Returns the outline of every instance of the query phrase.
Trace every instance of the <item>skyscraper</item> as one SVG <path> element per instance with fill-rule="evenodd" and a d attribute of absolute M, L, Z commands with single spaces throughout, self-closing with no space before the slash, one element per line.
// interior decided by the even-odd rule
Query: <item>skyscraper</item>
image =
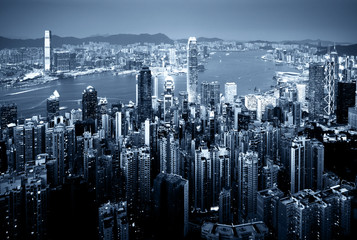
<path fill-rule="evenodd" d="M 155 212 L 158 228 L 157 232 L 159 239 L 183 239 L 186 235 L 188 231 L 189 198 L 188 193 L 189 184 L 187 180 L 183 179 L 181 176 L 172 174 L 161 173 L 154 179 L 154 190 L 153 194 L 154 202 Z M 165 233 L 169 233 L 170 235 L 165 235 Z"/>
<path fill-rule="evenodd" d="M 258 182 L 258 153 L 250 150 L 245 153 L 240 153 L 238 160 L 238 211 L 239 221 L 241 222 L 253 219 L 256 217 L 257 200 Z"/>
<path fill-rule="evenodd" d="M 122 135 L 122 113 L 118 111 L 118 112 L 115 113 L 115 134 L 116 142 L 119 143 L 119 139 Z"/>
<path fill-rule="evenodd" d="M 137 77 L 138 83 L 138 89 L 137 96 L 138 100 L 137 104 L 138 116 L 138 124 L 144 123 L 146 119 L 150 119 L 151 121 L 152 115 L 152 78 L 150 69 L 146 66 L 143 66 L 141 70 Z"/>
<path fill-rule="evenodd" d="M 332 61 L 327 61 L 325 64 L 325 70 L 324 91 L 325 91 L 324 98 L 324 114 L 330 121 L 335 113 L 336 103 L 337 90 L 336 92 L 337 86 L 336 80 L 334 72 L 335 71 L 334 62 Z"/>
<path fill-rule="evenodd" d="M 0 107 L 0 125 L 1 129 L 7 128 L 6 127 L 7 125 L 11 123 L 17 123 L 17 105 L 14 103 L 10 104 L 1 104 Z"/>
<path fill-rule="evenodd" d="M 197 57 L 198 53 L 197 46 L 197 41 L 195 37 L 191 37 L 188 39 L 187 52 L 187 82 L 188 102 L 191 103 L 195 103 L 197 99 L 198 74 L 198 61 Z"/>
<path fill-rule="evenodd" d="M 232 82 L 227 82 L 225 85 L 225 101 L 229 103 L 233 103 L 234 101 L 234 99 L 237 94 L 237 87 L 236 83 Z"/>
<path fill-rule="evenodd" d="M 210 83 L 206 82 L 202 82 L 201 85 L 201 104 L 205 106 L 215 106 L 220 103 L 220 85 L 218 81 L 215 81 Z"/>
<path fill-rule="evenodd" d="M 304 190 L 280 199 L 278 210 L 278 239 L 344 239 L 350 232 L 351 202 L 351 196 L 349 196 L 347 189 L 338 185 L 325 190 L 316 192 L 309 189 Z"/>
<path fill-rule="evenodd" d="M 231 190 L 223 189 L 220 194 L 219 197 L 219 223 L 224 224 L 230 224 L 232 223 L 231 214 Z"/>
<path fill-rule="evenodd" d="M 94 87 L 90 86 L 89 86 L 83 91 L 82 98 L 82 105 L 83 113 L 82 111 L 83 116 L 83 120 L 87 120 L 89 119 L 96 120 L 97 116 L 97 109 L 98 103 L 97 96 L 97 92 Z"/>
<path fill-rule="evenodd" d="M 51 38 L 51 32 L 50 30 L 46 30 L 45 32 L 44 43 L 44 70 L 48 72 L 52 70 L 52 55 Z"/>
<path fill-rule="evenodd" d="M 308 104 L 309 116 L 310 120 L 313 120 L 320 121 L 323 119 L 324 111 L 324 89 L 325 73 L 323 64 L 315 63 L 314 64 L 310 64 L 309 68 L 309 72 L 308 95 Z"/>
<path fill-rule="evenodd" d="M 336 107 L 336 111 L 337 123 L 343 124 L 347 124 L 348 122 L 348 109 L 349 107 L 353 107 L 355 106 L 355 102 L 356 94 L 355 95 L 356 89 L 356 83 L 355 81 L 351 81 L 349 82 L 338 82 L 338 90 Z"/>
<path fill-rule="evenodd" d="M 53 94 L 48 98 L 47 99 L 47 119 L 49 120 L 53 119 L 54 116 L 59 116 L 59 94 L 56 89 Z"/>
<path fill-rule="evenodd" d="M 170 109 L 173 105 L 174 89 L 174 81 L 172 77 L 171 76 L 167 76 L 165 79 L 164 88 L 164 120 L 165 122 L 169 122 L 171 118 L 170 113 Z"/>

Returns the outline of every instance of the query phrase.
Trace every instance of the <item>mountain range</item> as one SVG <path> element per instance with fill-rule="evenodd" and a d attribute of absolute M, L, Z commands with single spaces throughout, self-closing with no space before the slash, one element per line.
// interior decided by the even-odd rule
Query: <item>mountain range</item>
<path fill-rule="evenodd" d="M 105 36 L 94 36 L 82 38 L 70 37 L 61 37 L 56 35 L 52 35 L 52 46 L 56 48 L 56 47 L 60 47 L 64 44 L 79 45 L 83 43 L 94 42 L 107 42 L 111 44 L 121 45 L 125 45 L 137 43 L 143 43 L 145 42 L 150 43 L 161 44 L 160 43 L 173 44 L 174 41 L 165 35 L 160 33 L 156 34 L 120 34 Z M 31 39 L 13 39 L 2 37 L 0 37 L 0 49 L 9 48 L 32 47 L 42 47 L 44 43 L 43 38 Z"/>
<path fill-rule="evenodd" d="M 102 35 L 97 35 L 83 38 L 69 37 L 62 37 L 55 35 L 52 36 L 52 46 L 55 48 L 60 48 L 64 44 L 75 45 L 79 45 L 83 43 L 96 42 L 106 42 L 117 45 L 125 45 L 137 43 L 150 43 L 159 44 L 163 43 L 168 44 L 172 44 L 175 42 L 164 34 L 160 33 L 156 34 L 128 34 Z M 44 42 L 44 38 L 30 39 L 12 39 L 0 36 L 0 50 L 6 48 L 36 47 L 42 47 Z M 281 41 L 281 43 L 289 44 L 308 44 L 316 47 L 321 42 L 321 48 L 319 48 L 319 53 L 324 55 L 328 50 L 328 46 L 333 46 L 335 42 L 328 41 L 305 39 L 307 40 L 287 41 Z M 357 44 L 339 43 L 336 48 L 339 55 L 357 55 Z M 198 37 L 197 42 L 208 42 L 223 41 L 221 38 L 214 38 Z M 188 39 L 179 39 L 175 41 L 182 43 L 186 43 Z M 261 41 L 250 41 L 253 42 L 264 42 L 269 43 L 269 41 Z"/>

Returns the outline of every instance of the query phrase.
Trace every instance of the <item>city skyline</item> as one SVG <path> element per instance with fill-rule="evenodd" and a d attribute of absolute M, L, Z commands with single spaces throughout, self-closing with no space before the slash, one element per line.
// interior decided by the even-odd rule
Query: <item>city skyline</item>
<path fill-rule="evenodd" d="M 0 239 L 58 240 L 62 239 L 129 240 L 160 239 L 209 240 L 231 239 L 269 240 L 302 239 L 306 240 L 355 239 L 357 235 L 357 109 L 357 34 L 355 30 L 357 2 L 350 0 L 300 0 L 170 0 L 0 0 L 0 36 L 37 36 L 27 40 L 0 37 Z"/>
<path fill-rule="evenodd" d="M 257 0 L 253 1 L 238 1 L 228 0 L 223 4 L 214 0 L 204 1 L 200 0 L 192 1 L 173 1 L 169 2 L 160 0 L 146 1 L 141 0 L 127 1 L 116 1 L 106 0 L 99 3 L 93 0 L 83 2 L 83 0 L 71 1 L 45 1 L 39 0 L 29 1 L 17 0 L 13 1 L 5 0 L 0 3 L 0 32 L 3 37 L 27 39 L 41 37 L 44 30 L 49 29 L 61 36 L 86 37 L 91 36 L 124 33 L 136 34 L 145 33 L 153 34 L 158 33 L 163 33 L 174 39 L 188 38 L 190 36 L 217 37 L 227 40 L 264 40 L 273 41 L 317 39 L 340 42 L 347 42 L 352 43 L 357 42 L 357 35 L 352 26 L 357 20 L 357 15 L 353 13 L 357 6 L 357 2 L 349 0 L 339 1 L 339 5 L 333 0 L 323 1 L 284 1 L 280 0 L 268 1 Z M 31 21 L 31 25 L 23 24 Z M 5 21 L 11 17 L 12 21 Z"/>

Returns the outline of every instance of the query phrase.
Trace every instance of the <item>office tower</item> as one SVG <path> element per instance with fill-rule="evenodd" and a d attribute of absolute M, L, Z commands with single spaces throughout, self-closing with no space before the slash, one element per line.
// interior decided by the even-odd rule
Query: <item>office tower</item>
<path fill-rule="evenodd" d="M 324 91 L 325 91 L 324 98 L 324 113 L 326 117 L 327 117 L 330 121 L 335 113 L 336 103 L 336 97 L 337 93 L 336 88 L 337 90 L 337 84 L 334 71 L 335 69 L 334 62 L 328 61 L 325 64 L 325 70 Z"/>
<path fill-rule="evenodd" d="M 334 69 L 333 68 L 334 77 L 335 81 L 336 79 L 336 85 L 337 83 L 339 79 L 338 80 L 339 76 L 338 78 L 339 70 L 339 64 L 338 55 L 335 44 L 334 47 L 330 54 L 330 58 L 333 63 Z M 335 86 L 336 88 L 337 90 L 337 85 Z"/>
<path fill-rule="evenodd" d="M 212 190 L 212 164 L 211 155 L 207 147 L 203 146 L 198 148 L 195 152 L 194 175 L 194 208 L 198 208 L 202 211 L 208 209 L 212 206 L 211 202 Z"/>
<path fill-rule="evenodd" d="M 195 37 L 191 37 L 188 39 L 187 52 L 187 82 L 188 102 L 191 103 L 196 103 L 197 97 L 198 76 L 198 58 L 197 41 Z"/>
<path fill-rule="evenodd" d="M 275 186 L 274 187 L 259 191 L 257 194 L 257 219 L 263 221 L 274 233 L 277 231 L 278 223 L 278 207 L 280 199 L 284 197 L 284 193 L 279 189 Z"/>
<path fill-rule="evenodd" d="M 47 119 L 49 120 L 53 119 L 54 116 L 59 116 L 59 98 L 60 96 L 56 89 L 48 99 L 47 97 Z"/>
<path fill-rule="evenodd" d="M 323 183 L 324 161 L 324 147 L 323 143 L 322 143 L 316 139 L 312 139 L 306 143 L 306 167 L 305 165 L 306 176 L 305 184 L 304 188 L 307 188 L 315 190 L 322 190 L 323 188 Z"/>
<path fill-rule="evenodd" d="M 201 230 L 201 239 L 214 240 L 226 239 L 239 240 L 243 239 L 256 240 L 263 240 L 269 234 L 269 230 L 263 221 L 253 222 L 237 225 L 229 225 L 207 222 L 203 223 Z"/>
<path fill-rule="evenodd" d="M 349 196 L 347 189 L 338 185 L 325 190 L 315 192 L 309 189 L 304 190 L 280 199 L 278 209 L 278 239 L 343 239 L 350 234 L 351 200 L 352 196 Z"/>
<path fill-rule="evenodd" d="M 122 135 L 122 113 L 120 112 L 116 112 L 115 115 L 115 133 L 116 143 L 119 143 L 119 140 Z"/>
<path fill-rule="evenodd" d="M 94 87 L 90 86 L 89 86 L 83 91 L 82 98 L 82 107 L 83 119 L 84 121 L 89 119 L 96 120 L 97 118 L 97 113 L 98 103 L 97 96 L 97 92 Z"/>
<path fill-rule="evenodd" d="M 230 224 L 232 223 L 231 208 L 231 190 L 228 190 L 224 188 L 219 195 L 219 223 L 224 224 Z"/>
<path fill-rule="evenodd" d="M 236 83 L 232 82 L 229 82 L 225 83 L 225 100 L 227 103 L 231 103 L 231 105 L 234 101 L 235 97 L 237 94 L 237 87 Z"/>
<path fill-rule="evenodd" d="M 99 217 L 98 221 L 99 227 L 99 239 L 104 240 L 129 240 L 129 225 L 127 217 L 127 203 L 125 202 L 112 203 L 108 202 L 108 203 L 101 205 L 98 210 L 99 212 Z"/>
<path fill-rule="evenodd" d="M 17 124 L 17 105 L 14 103 L 10 104 L 0 104 L 0 125 L 1 129 L 5 129 L 6 128 L 8 124 L 12 123 Z"/>
<path fill-rule="evenodd" d="M 160 239 L 183 239 L 187 235 L 188 231 L 189 200 L 189 184 L 187 180 L 178 175 L 161 173 L 154 179 L 153 195 L 155 214 L 157 225 L 157 237 Z"/>
<path fill-rule="evenodd" d="M 51 37 L 51 31 L 47 30 L 45 31 L 44 44 L 44 71 L 50 72 L 51 70 L 52 72 L 52 54 Z"/>
<path fill-rule="evenodd" d="M 152 119 L 152 79 L 151 72 L 149 68 L 149 67 L 144 66 L 141 70 L 137 77 L 138 81 L 138 90 L 137 94 L 138 99 L 137 104 L 138 117 L 138 121 L 139 127 L 142 122 L 143 124 L 146 119 Z"/>
<path fill-rule="evenodd" d="M 171 118 L 170 110 L 173 105 L 174 89 L 174 81 L 172 77 L 171 76 L 167 76 L 165 79 L 164 88 L 164 121 L 166 122 L 170 122 Z"/>
<path fill-rule="evenodd" d="M 355 105 L 356 93 L 356 84 L 355 80 L 350 82 L 338 82 L 338 88 L 336 114 L 337 119 L 337 123 L 342 124 L 347 124 L 348 122 L 348 108 L 350 107 L 354 107 Z"/>
<path fill-rule="evenodd" d="M 324 110 L 324 89 L 325 73 L 324 66 L 320 64 L 316 63 L 314 63 L 309 65 L 309 72 L 308 95 L 308 104 L 309 116 L 310 120 L 322 121 L 323 120 Z"/>
<path fill-rule="evenodd" d="M 201 85 L 201 104 L 205 106 L 215 106 L 220 103 L 220 85 L 218 81 L 215 81 L 210 83 L 206 82 L 202 82 Z"/>
<path fill-rule="evenodd" d="M 249 150 L 245 153 L 239 153 L 238 164 L 238 214 L 240 222 L 247 221 L 255 218 L 256 214 L 258 183 L 258 153 Z"/>

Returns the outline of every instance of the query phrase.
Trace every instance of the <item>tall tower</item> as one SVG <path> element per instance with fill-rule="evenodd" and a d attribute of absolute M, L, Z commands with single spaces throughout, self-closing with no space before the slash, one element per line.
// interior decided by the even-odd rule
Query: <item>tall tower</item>
<path fill-rule="evenodd" d="M 90 86 L 88 86 L 84 91 L 82 95 L 83 120 L 91 119 L 94 120 L 97 118 L 97 109 L 98 103 L 97 96 L 97 92 L 94 87 Z"/>
<path fill-rule="evenodd" d="M 116 112 L 115 115 L 115 132 L 116 142 L 119 143 L 119 140 L 122 134 L 122 113 L 120 112 Z"/>
<path fill-rule="evenodd" d="M 308 93 L 308 97 L 309 101 L 308 106 L 310 120 L 315 120 L 319 121 L 323 119 L 324 111 L 324 104 L 322 100 L 324 97 L 324 83 L 325 77 L 324 66 L 318 63 L 313 63 L 315 64 L 310 64 L 309 69 L 309 74 Z"/>
<path fill-rule="evenodd" d="M 60 96 L 56 89 L 53 94 L 47 99 L 47 116 L 48 120 L 50 120 L 55 116 L 59 116 L 59 98 Z"/>
<path fill-rule="evenodd" d="M 336 108 L 335 104 L 336 86 L 336 81 L 334 71 L 335 71 L 334 62 L 332 61 L 328 61 L 325 65 L 325 74 L 324 89 L 325 93 L 324 100 L 325 104 L 324 105 L 324 114 L 330 119 L 332 118 L 335 112 L 335 108 Z"/>
<path fill-rule="evenodd" d="M 48 71 L 49 73 L 52 69 L 52 61 L 51 63 L 52 57 L 51 39 L 51 32 L 50 30 L 46 30 L 45 32 L 44 43 L 44 71 Z"/>
<path fill-rule="evenodd" d="M 152 117 L 152 78 L 151 71 L 148 66 L 144 66 L 141 70 L 137 77 L 138 83 L 138 89 L 137 96 L 138 100 L 137 104 L 138 110 L 138 122 L 139 124 L 144 123 L 146 119 L 151 119 Z"/>
<path fill-rule="evenodd" d="M 196 102 L 197 95 L 198 77 L 198 71 L 197 66 L 198 68 L 198 64 L 197 53 L 198 55 L 197 46 L 197 41 L 195 37 L 191 37 L 188 39 L 187 52 L 187 82 L 188 102 L 192 103 Z"/>

